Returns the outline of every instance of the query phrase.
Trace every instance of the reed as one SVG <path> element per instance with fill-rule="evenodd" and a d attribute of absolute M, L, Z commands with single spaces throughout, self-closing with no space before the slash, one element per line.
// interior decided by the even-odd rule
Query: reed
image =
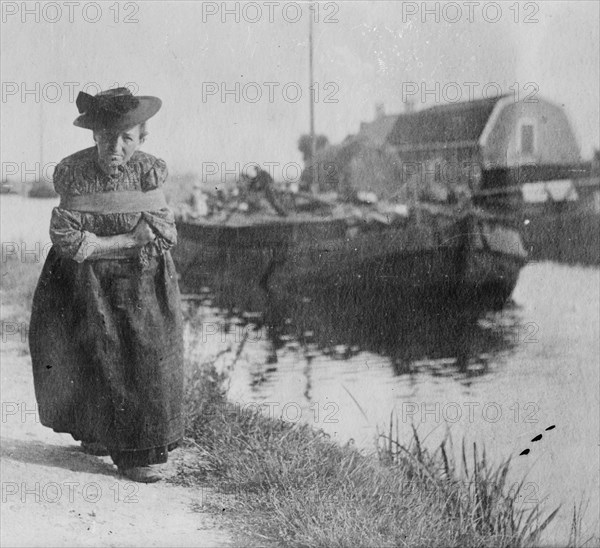
<path fill-rule="evenodd" d="M 510 487 L 507 482 L 510 460 L 495 466 L 490 463 L 483 448 L 461 446 L 459 464 L 451 456 L 455 454 L 449 437 L 433 452 L 428 451 L 415 431 L 407 446 L 401 443 L 397 421 L 391 415 L 389 427 L 377 437 L 376 456 L 359 451 L 350 445 L 341 446 L 323 432 L 302 424 L 292 424 L 269 418 L 258 412 L 244 411 L 227 401 L 227 368 L 220 373 L 214 364 L 225 355 L 215 355 L 199 366 L 189 360 L 186 366 L 188 377 L 185 402 L 188 441 L 201 450 L 200 457 L 191 465 L 189 459 L 176 480 L 189 485 L 214 488 L 218 494 L 207 500 L 204 508 L 222 513 L 224 507 L 235 511 L 234 526 L 247 532 L 262 545 L 270 542 L 298 546 L 485 546 L 516 547 L 534 545 L 558 512 L 558 508 L 543 516 L 539 506 L 523 509 L 518 504 L 524 481 Z M 42 263 L 27 263 L 14 256 L 3 259 L 0 287 L 2 298 L 2 321 L 28 322 L 33 294 Z M 574 548 L 591 545 L 582 535 L 582 517 L 586 507 L 581 503 L 573 508 L 568 547 Z M 233 362 L 239 359 L 243 345 L 239 347 L 233 350 Z"/>
<path fill-rule="evenodd" d="M 498 546 L 532 546 L 538 543 L 543 532 L 559 512 L 560 506 L 543 517 L 540 503 L 530 503 L 526 506 L 520 501 L 524 499 L 523 488 L 526 479 L 509 485 L 510 458 L 495 465 L 488 461 L 485 448 L 480 448 L 475 442 L 469 450 L 463 441 L 460 453 L 460 462 L 456 463 L 453 456 L 452 440 L 448 435 L 433 453 L 425 449 L 413 425 L 413 438 L 408 448 L 400 443 L 397 425 L 394 433 L 394 419 L 393 414 L 390 418 L 389 432 L 379 434 L 378 452 L 381 460 L 389 466 L 406 468 L 422 484 L 435 493 L 438 499 L 445 502 L 446 511 L 462 523 L 464 527 L 485 537 L 494 538 Z M 449 444 L 451 451 L 446 450 Z"/>
<path fill-rule="evenodd" d="M 600 546 L 600 538 L 594 535 L 584 535 L 583 518 L 589 505 L 589 500 L 586 500 L 582 497 L 578 504 L 573 503 L 573 511 L 571 517 L 571 523 L 567 548 L 581 548 L 589 546 Z"/>
<path fill-rule="evenodd" d="M 447 438 L 434 453 L 425 449 L 415 429 L 409 447 L 399 443 L 397 424 L 392 419 L 386 433 L 379 434 L 376 455 L 361 452 L 349 444 L 343 446 L 335 442 L 326 434 L 307 425 L 276 420 L 256 411 L 245 411 L 227 402 L 222 380 L 211 368 L 215 367 L 207 362 L 188 386 L 188 435 L 202 450 L 208 461 L 186 474 L 186 480 L 203 487 L 208 486 L 229 497 L 227 504 L 220 497 L 206 503 L 209 509 L 221 512 L 226 506 L 235 510 L 235 524 L 249 531 L 259 531 L 260 542 L 267 540 L 291 546 L 474 546 L 515 547 L 534 545 L 560 509 L 542 515 L 539 505 L 524 511 L 518 502 L 524 482 L 509 489 L 507 479 L 510 463 L 509 459 L 497 466 L 490 464 L 484 451 L 475 444 L 469 450 L 463 445 L 461 463 L 454 463 Z"/>

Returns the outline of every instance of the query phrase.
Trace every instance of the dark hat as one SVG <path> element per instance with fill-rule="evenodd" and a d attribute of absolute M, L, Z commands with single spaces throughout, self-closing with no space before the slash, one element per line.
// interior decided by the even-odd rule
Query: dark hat
<path fill-rule="evenodd" d="M 76 105 L 80 114 L 74 121 L 75 126 L 93 130 L 104 129 L 126 129 L 142 123 L 157 113 L 163 103 L 159 98 L 151 96 L 133 96 L 128 88 L 116 88 L 100 92 L 95 97 L 84 92 L 79 92 L 76 101 Z"/>

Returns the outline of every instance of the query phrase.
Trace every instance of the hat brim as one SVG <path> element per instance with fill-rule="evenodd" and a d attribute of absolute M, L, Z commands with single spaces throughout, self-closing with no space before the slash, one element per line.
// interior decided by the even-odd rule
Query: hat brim
<path fill-rule="evenodd" d="M 77 127 L 94 130 L 105 129 L 117 129 L 119 130 L 131 128 L 147 120 L 156 114 L 162 106 L 162 102 L 159 98 L 150 96 L 136 96 L 139 102 L 135 108 L 123 114 L 101 113 L 96 113 L 92 115 L 85 113 L 77 117 L 73 123 Z"/>

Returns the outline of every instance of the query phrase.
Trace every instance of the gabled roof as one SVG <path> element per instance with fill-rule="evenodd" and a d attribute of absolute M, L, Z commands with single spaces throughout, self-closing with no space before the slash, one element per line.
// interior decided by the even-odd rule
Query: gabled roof
<path fill-rule="evenodd" d="M 363 140 L 375 146 L 381 146 L 387 141 L 390 134 L 395 125 L 399 115 L 385 115 L 369 123 L 363 123 L 359 132 L 356 136 L 358 139 Z"/>
<path fill-rule="evenodd" d="M 476 142 L 480 137 L 497 103 L 507 95 L 501 95 L 493 98 L 435 106 L 419 111 L 399 115 L 388 137 L 388 141 L 395 146 L 406 147 L 439 143 Z"/>

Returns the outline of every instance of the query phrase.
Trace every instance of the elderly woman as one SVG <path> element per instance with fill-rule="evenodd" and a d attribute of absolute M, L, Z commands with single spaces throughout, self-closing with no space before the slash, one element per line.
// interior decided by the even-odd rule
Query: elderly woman
<path fill-rule="evenodd" d="M 53 246 L 47 258 L 34 297 L 30 330 L 30 343 L 35 389 L 41 423 L 57 431 L 69 433 L 82 443 L 83 450 L 97 455 L 109 454 L 121 473 L 133 481 L 154 482 L 162 478 L 154 465 L 168 461 L 168 451 L 176 447 L 183 435 L 182 406 L 183 378 L 182 353 L 182 323 L 176 274 L 169 250 L 177 242 L 174 218 L 161 190 L 168 174 L 165 162 L 139 150 L 146 137 L 146 121 L 161 108 L 160 98 L 134 95 L 122 87 L 91 96 L 81 92 L 76 100 L 80 115 L 73 125 L 92 130 L 95 145 L 63 159 L 55 169 L 54 185 L 61 198 L 60 205 L 53 210 L 50 231 Z"/>

